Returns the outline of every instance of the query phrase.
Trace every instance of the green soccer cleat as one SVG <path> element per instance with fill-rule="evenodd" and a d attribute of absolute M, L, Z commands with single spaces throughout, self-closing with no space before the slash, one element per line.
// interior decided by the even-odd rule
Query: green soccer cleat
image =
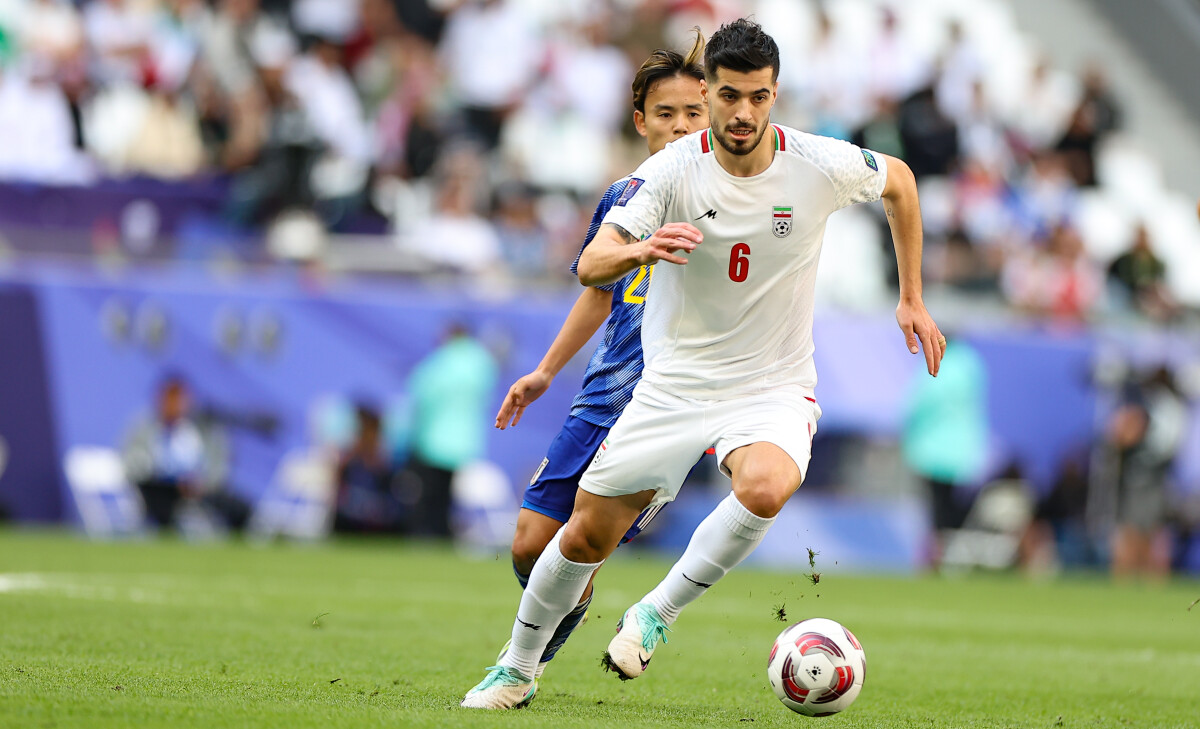
<path fill-rule="evenodd" d="M 612 639 L 604 656 L 603 663 L 606 670 L 615 671 L 621 680 L 629 680 L 640 676 L 645 670 L 660 640 L 666 644 L 666 634 L 670 629 L 661 618 L 656 609 L 648 603 L 637 603 L 626 611 L 619 623 L 617 635 Z"/>
<path fill-rule="evenodd" d="M 540 679 L 549 661 L 543 661 L 538 664 L 534 677 L 535 684 Z M 498 654 L 496 660 L 497 664 L 501 663 L 508 651 L 511 644 L 511 638 L 504 645 Z"/>
<path fill-rule="evenodd" d="M 504 666 L 492 666 L 487 669 L 489 673 L 485 679 L 467 693 L 460 705 L 466 708 L 495 709 L 516 709 L 525 707 L 533 700 L 537 691 L 537 683 L 515 670 Z"/>

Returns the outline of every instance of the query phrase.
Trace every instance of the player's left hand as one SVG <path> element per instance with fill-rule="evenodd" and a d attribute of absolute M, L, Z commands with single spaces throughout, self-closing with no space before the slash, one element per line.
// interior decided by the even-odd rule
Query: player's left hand
<path fill-rule="evenodd" d="M 506 429 L 510 423 L 513 427 L 518 424 L 526 407 L 541 396 L 547 390 L 553 379 L 553 375 L 538 369 L 517 380 L 510 388 L 495 419 L 495 427 L 502 430 Z"/>
<path fill-rule="evenodd" d="M 921 300 L 901 299 L 896 311 L 897 322 L 905 336 L 910 353 L 916 354 L 923 349 L 929 374 L 936 377 L 940 369 L 940 364 L 946 348 L 947 342 Z"/>

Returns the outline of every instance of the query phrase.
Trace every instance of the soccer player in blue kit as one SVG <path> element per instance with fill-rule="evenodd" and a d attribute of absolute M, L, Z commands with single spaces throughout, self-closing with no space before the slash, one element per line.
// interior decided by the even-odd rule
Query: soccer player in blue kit
<path fill-rule="evenodd" d="M 526 407 L 543 394 L 562 367 L 588 342 L 604 321 L 608 321 L 603 339 L 589 362 L 582 389 L 574 399 L 571 412 L 526 489 L 512 545 L 513 570 L 524 589 L 537 558 L 572 513 L 579 480 L 607 436 L 610 428 L 628 403 L 642 372 L 641 326 L 643 306 L 654 267 L 643 265 L 612 284 L 584 289 L 538 368 L 513 383 L 496 417 L 495 426 L 502 430 L 519 422 Z M 707 108 L 701 94 L 703 38 L 698 34 L 688 54 L 657 49 L 640 67 L 632 84 L 635 125 L 653 155 L 672 141 L 708 126 Z M 542 655 L 534 679 L 539 678 L 548 663 L 583 619 L 593 594 L 590 582 L 576 607 L 559 623 Z M 638 182 L 627 177 L 611 185 L 597 206 L 579 255 L 594 238 L 607 212 L 636 192 Z M 634 538 L 658 512 L 657 506 L 646 510 L 626 533 L 623 542 Z M 536 694 L 536 683 L 523 703 L 528 703 Z"/>

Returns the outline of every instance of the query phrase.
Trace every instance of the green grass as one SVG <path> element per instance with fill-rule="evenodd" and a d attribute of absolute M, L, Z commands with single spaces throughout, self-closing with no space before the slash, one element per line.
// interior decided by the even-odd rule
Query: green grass
<path fill-rule="evenodd" d="M 318 546 L 191 545 L 172 541 L 96 544 L 65 534 L 0 531 L 0 727 L 539 727 L 796 727 L 815 722 L 828 727 L 1200 727 L 1200 608 L 1187 609 L 1200 594 L 1200 582 L 1177 582 L 1167 586 L 1113 585 L 1100 577 L 1037 584 L 1010 576 L 961 579 L 850 577 L 828 565 L 818 586 L 806 580 L 807 558 L 798 555 L 796 574 L 737 570 L 684 614 L 646 676 L 624 684 L 599 669 L 599 659 L 621 611 L 665 574 L 666 561 L 624 549 L 599 573 L 591 617 L 549 668 L 538 699 L 525 711 L 496 714 L 458 709 L 461 695 L 480 679 L 510 629 L 519 592 L 505 559 L 469 560 L 445 549 L 386 542 L 357 542 Z M 835 719 L 804 719 L 784 709 L 766 685 L 764 665 L 771 641 L 783 626 L 772 612 L 785 604 L 789 622 L 807 616 L 835 617 L 855 630 L 870 658 L 865 687 L 856 704 Z"/>

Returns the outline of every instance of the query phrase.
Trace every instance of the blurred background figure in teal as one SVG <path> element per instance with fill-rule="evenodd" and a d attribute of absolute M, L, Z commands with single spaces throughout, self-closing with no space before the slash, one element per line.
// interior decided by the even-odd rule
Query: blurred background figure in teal
<path fill-rule="evenodd" d="M 902 451 L 905 461 L 924 481 L 928 489 L 932 531 L 929 549 L 929 564 L 934 567 L 940 565 L 945 532 L 962 527 L 975 491 L 981 484 L 989 454 L 987 395 L 987 373 L 983 360 L 969 344 L 951 338 L 945 353 L 941 372 L 937 378 L 915 377 L 905 416 L 902 439 Z"/>
<path fill-rule="evenodd" d="M 420 537 L 449 538 L 453 536 L 451 521 L 451 486 L 455 472 L 485 455 L 485 439 L 490 422 L 492 403 L 489 397 L 496 385 L 498 375 L 496 360 L 486 347 L 472 336 L 465 326 L 456 323 L 449 328 L 443 343 L 416 366 L 408 382 L 408 395 L 411 407 L 410 446 L 407 470 L 413 507 L 409 521 L 409 533 Z"/>

